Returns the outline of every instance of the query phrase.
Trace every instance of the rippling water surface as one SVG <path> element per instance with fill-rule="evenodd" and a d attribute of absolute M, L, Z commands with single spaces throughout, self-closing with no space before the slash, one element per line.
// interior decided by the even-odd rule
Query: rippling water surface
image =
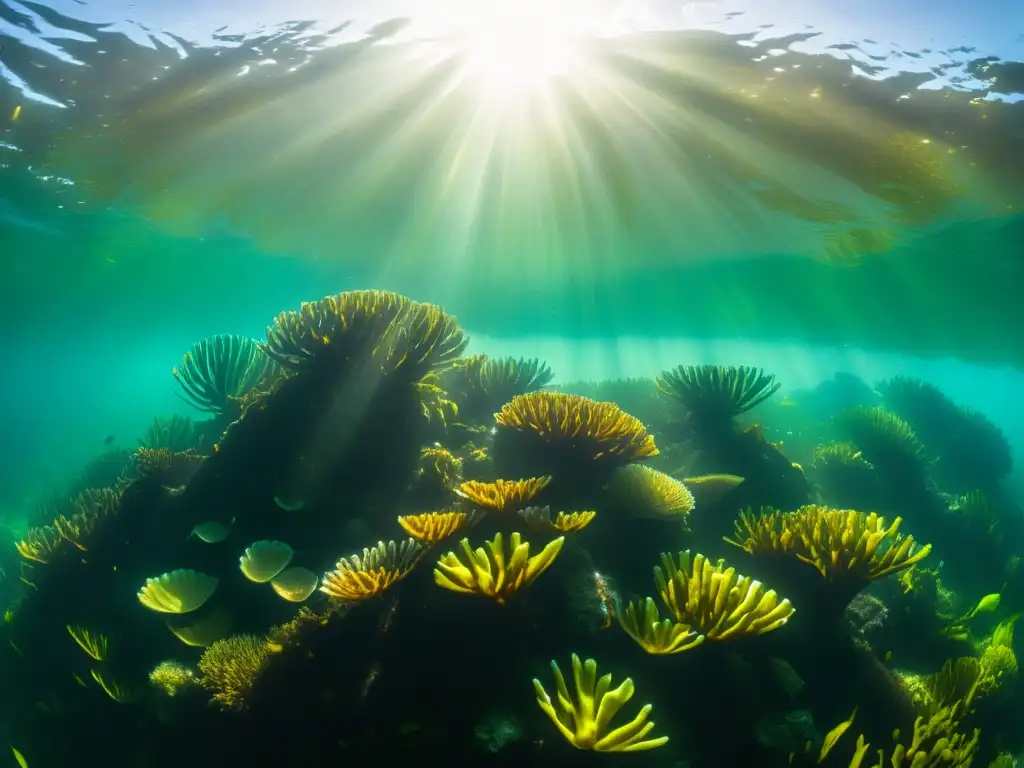
<path fill-rule="evenodd" d="M 69 298 L 53 291 L 55 277 L 95 282 L 107 312 L 157 302 L 169 282 L 230 313 L 260 278 L 242 248 L 324 262 L 319 269 L 451 304 L 495 336 L 529 328 L 587 335 L 661 332 L 834 343 L 1020 364 L 1024 348 L 1017 330 L 1024 179 L 1021 12 L 1013 3 L 937 4 L 838 3 L 821 10 L 788 4 L 621 2 L 513 3 L 448 2 L 351 4 L 251 3 L 241 12 L 232 4 L 2 3 L 2 71 L 4 226 L 7 319 L 94 306 L 99 296 Z"/>

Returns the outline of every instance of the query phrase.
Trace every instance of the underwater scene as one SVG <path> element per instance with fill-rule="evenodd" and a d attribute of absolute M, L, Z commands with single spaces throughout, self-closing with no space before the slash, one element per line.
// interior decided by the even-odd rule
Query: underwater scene
<path fill-rule="evenodd" d="M 331 766 L 421 759 L 449 766 L 1011 768 L 1024 760 L 1024 685 L 1018 680 L 1024 604 L 1024 7 L 1014 0 L 776 2 L 625 0 L 289 0 L 0 0 L 0 317 L 6 346 L 0 386 L 0 767 Z"/>

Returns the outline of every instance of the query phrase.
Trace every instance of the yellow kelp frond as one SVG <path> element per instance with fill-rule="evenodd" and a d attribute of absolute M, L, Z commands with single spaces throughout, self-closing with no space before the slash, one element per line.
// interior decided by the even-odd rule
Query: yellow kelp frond
<path fill-rule="evenodd" d="M 198 684 L 194 671 L 183 664 L 172 660 L 167 660 L 159 663 L 149 674 L 149 680 L 152 685 L 166 695 L 172 697 Z"/>
<path fill-rule="evenodd" d="M 702 554 L 697 554 L 691 559 L 689 551 L 678 553 L 678 562 L 668 554 L 661 554 L 662 566 L 654 569 L 655 582 L 660 596 L 677 621 L 689 625 L 712 641 L 720 641 L 744 635 L 758 635 L 772 631 L 784 625 L 795 612 L 788 600 L 780 600 L 774 591 L 765 589 L 760 582 L 738 574 L 722 560 L 713 565 Z"/>
<path fill-rule="evenodd" d="M 938 672 L 926 678 L 925 683 L 928 693 L 928 713 L 935 713 L 962 701 L 966 708 L 970 708 L 982 680 L 982 667 L 978 660 L 972 657 L 961 657 L 954 660 L 947 660 Z"/>
<path fill-rule="evenodd" d="M 98 489 L 87 489 L 71 502 L 71 515 L 60 515 L 53 522 L 53 526 L 62 537 L 81 551 L 87 551 L 92 538 L 107 517 L 114 515 L 119 511 L 123 492 L 122 485 Z"/>
<path fill-rule="evenodd" d="M 63 546 L 67 546 L 67 541 L 56 527 L 52 525 L 47 525 L 30 528 L 23 539 L 15 543 L 16 551 L 24 558 L 42 564 L 49 563 Z"/>
<path fill-rule="evenodd" d="M 352 555 L 337 562 L 336 570 L 324 574 L 320 590 L 329 596 L 340 600 L 357 601 L 375 597 L 403 578 L 415 567 L 425 550 L 422 544 L 411 537 L 398 545 L 395 541 L 379 542 L 374 548 L 364 548 L 362 555 Z"/>
<path fill-rule="evenodd" d="M 69 634 L 76 643 L 88 656 L 97 661 L 102 661 L 106 659 L 109 651 L 109 639 L 101 633 L 94 633 L 88 629 L 80 626 L 67 625 L 66 628 Z"/>
<path fill-rule="evenodd" d="M 215 642 L 203 652 L 198 663 L 201 686 L 212 694 L 213 699 L 225 708 L 236 710 L 243 710 L 248 704 L 248 697 L 259 675 L 265 667 L 271 652 L 265 639 L 254 635 L 237 635 Z"/>
<path fill-rule="evenodd" d="M 695 508 L 695 498 L 685 484 L 665 473 L 647 466 L 638 464 L 630 464 L 616 470 L 612 476 L 607 488 L 611 503 L 628 511 L 630 515 L 646 518 L 675 518 L 685 521 L 687 517 Z"/>
<path fill-rule="evenodd" d="M 743 482 L 745 478 L 731 474 L 707 474 L 698 476 L 684 478 L 682 482 L 692 494 L 698 507 L 710 506 L 717 503 L 735 488 Z"/>
<path fill-rule="evenodd" d="M 869 581 L 910 568 L 929 554 L 932 545 L 917 546 L 913 536 L 903 536 L 897 532 L 903 519 L 897 518 L 888 526 L 883 518 L 874 513 L 867 514 L 851 510 L 833 510 L 823 506 L 807 505 L 794 512 L 784 514 L 771 510 L 757 517 L 748 512 L 740 516 L 735 528 L 735 540 L 726 539 L 750 553 L 787 552 L 814 566 L 825 579 L 831 582 Z"/>
<path fill-rule="evenodd" d="M 838 431 L 861 451 L 864 458 L 881 471 L 906 472 L 914 474 L 923 472 L 929 460 L 924 446 L 910 425 L 894 414 L 878 406 L 858 406 L 841 411 L 835 418 L 835 425 Z"/>
<path fill-rule="evenodd" d="M 178 452 L 173 452 L 165 448 L 152 449 L 148 448 L 139 448 L 133 455 L 134 462 L 139 472 L 142 476 L 158 475 L 164 484 L 170 486 L 177 486 L 186 484 L 199 469 L 206 457 L 191 449 Z"/>
<path fill-rule="evenodd" d="M 740 512 L 734 525 L 734 539 L 726 538 L 724 540 L 743 549 L 750 554 L 786 553 L 793 549 L 794 530 L 788 526 L 786 514 L 770 508 L 763 508 L 758 514 L 749 508 Z"/>
<path fill-rule="evenodd" d="M 480 516 L 476 512 L 466 513 L 455 511 L 444 511 L 402 516 L 398 516 L 398 522 L 405 531 L 416 540 L 429 544 L 434 544 L 475 523 Z"/>
<path fill-rule="evenodd" d="M 956 731 L 966 709 L 962 701 L 944 708 L 926 718 L 920 715 L 915 722 L 910 745 L 898 744 L 887 755 L 886 750 L 877 749 L 878 761 L 870 768 L 970 768 L 977 751 L 980 731 L 976 728 L 970 738 Z M 861 734 L 858 740 L 854 758 L 850 764 L 850 768 L 859 768 L 870 747 Z"/>
<path fill-rule="evenodd" d="M 528 542 L 522 542 L 520 533 L 511 533 L 507 550 L 502 533 L 498 533 L 492 541 L 474 551 L 467 538 L 460 541 L 461 557 L 452 551 L 440 558 L 434 571 L 435 584 L 452 591 L 468 594 L 481 594 L 493 598 L 500 604 L 504 604 L 509 596 L 530 584 L 552 564 L 564 545 L 564 536 L 552 541 L 539 553 L 531 558 L 529 554 L 530 546 Z"/>
<path fill-rule="evenodd" d="M 267 330 L 267 341 L 263 348 L 268 355 L 283 366 L 296 370 L 312 365 L 346 366 L 371 354 L 373 364 L 387 375 L 402 370 L 409 381 L 419 380 L 432 370 L 450 363 L 461 354 L 469 340 L 454 319 L 437 306 L 413 301 L 395 293 L 373 290 L 347 291 L 315 302 L 304 303 L 298 312 L 282 312 Z"/>
<path fill-rule="evenodd" d="M 165 613 L 182 614 L 196 610 L 206 603 L 218 586 L 218 579 L 190 569 L 179 569 L 154 578 L 148 578 L 137 596 L 141 603 L 152 610 Z"/>
<path fill-rule="evenodd" d="M 634 695 L 634 684 L 628 677 L 616 689 L 611 689 L 611 675 L 607 674 L 598 679 L 596 662 L 590 658 L 583 664 L 575 653 L 572 659 L 576 695 L 575 702 L 570 695 L 562 674 L 556 662 L 551 662 L 556 684 L 556 696 L 554 702 L 537 679 L 533 680 L 538 703 L 567 741 L 578 749 L 602 752 L 634 752 L 648 750 L 664 745 L 668 740 L 667 736 L 644 740 L 655 724 L 647 721 L 653 705 L 645 705 L 631 722 L 609 731 L 611 721 L 618 712 Z"/>
<path fill-rule="evenodd" d="M 166 419 L 155 418 L 144 437 L 140 439 L 141 447 L 154 450 L 163 448 L 172 453 L 183 452 L 194 449 L 203 438 L 202 428 L 189 418 L 176 415 Z"/>
<path fill-rule="evenodd" d="M 90 675 L 100 688 L 114 701 L 120 704 L 129 704 L 138 700 L 139 696 L 139 691 L 133 688 L 123 684 L 114 678 L 108 673 L 102 670 L 96 669 L 91 669 Z"/>
<path fill-rule="evenodd" d="M 619 622 L 625 632 L 649 654 L 674 654 L 697 647 L 704 642 L 705 637 L 695 631 L 688 625 L 674 622 L 670 619 L 661 620 L 654 600 L 649 597 L 638 603 L 631 601 L 619 616 Z"/>
<path fill-rule="evenodd" d="M 454 490 L 460 481 L 463 469 L 463 461 L 446 449 L 438 445 L 422 449 L 417 474 L 421 476 L 429 472 L 436 477 L 439 483 L 448 490 Z"/>
<path fill-rule="evenodd" d="M 727 367 L 710 365 L 694 366 L 681 366 L 663 373 L 656 380 L 657 387 L 663 393 L 680 401 L 687 411 L 703 419 L 729 419 L 753 408 L 773 395 L 781 386 L 772 374 L 767 374 L 761 369 L 743 366 Z"/>
<path fill-rule="evenodd" d="M 499 479 L 493 482 L 468 481 L 461 483 L 455 493 L 482 508 L 500 512 L 517 510 L 526 506 L 549 484 L 551 477 L 545 476 L 513 481 Z"/>
<path fill-rule="evenodd" d="M 459 405 L 450 398 L 449 394 L 441 385 L 439 376 L 433 372 L 428 372 L 413 385 L 419 399 L 422 412 L 427 421 L 439 421 L 443 426 L 447 426 L 449 418 L 459 416 Z"/>
<path fill-rule="evenodd" d="M 200 411 L 211 412 L 221 415 L 233 408 L 232 401 L 259 386 L 272 377 L 276 364 L 261 349 L 259 343 L 247 337 L 228 334 L 221 334 L 198 341 L 187 351 L 179 365 L 171 371 L 184 390 L 186 399 Z"/>
<path fill-rule="evenodd" d="M 605 402 L 597 402 L 581 396 L 549 392 L 535 392 L 514 397 L 494 416 L 501 427 L 529 435 L 541 444 L 553 443 L 572 446 L 573 451 L 591 460 L 609 460 L 622 464 L 659 455 L 654 439 L 639 420 L 623 411 L 617 404 Z"/>
<path fill-rule="evenodd" d="M 564 533 L 580 531 L 592 522 L 596 515 L 595 511 L 580 511 L 567 513 L 563 511 L 558 512 L 556 518 L 552 519 L 549 507 L 529 507 L 519 510 L 518 514 L 532 527 L 550 533 Z"/>

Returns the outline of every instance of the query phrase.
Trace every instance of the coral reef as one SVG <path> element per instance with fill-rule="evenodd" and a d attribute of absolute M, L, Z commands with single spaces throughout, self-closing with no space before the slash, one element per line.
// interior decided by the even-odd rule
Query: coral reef
<path fill-rule="evenodd" d="M 537 358 L 464 356 L 469 337 L 445 309 L 386 291 L 339 293 L 277 315 L 262 343 L 223 334 L 196 342 L 167 382 L 204 413 L 203 420 L 157 417 L 135 451 L 108 448 L 67 486 L 48 488 L 1 555 L 0 724 L 19 739 L 18 754 L 31 765 L 337 765 L 369 760 L 444 761 L 450 765 L 589 765 L 594 752 L 630 752 L 636 766 L 700 765 L 971 766 L 1024 750 L 1015 622 L 1024 611 L 1023 526 L 1017 504 L 1000 482 L 1011 462 L 999 429 L 922 382 L 895 379 L 880 386 L 882 398 L 850 376 L 784 398 L 773 374 L 755 368 L 681 365 L 653 379 L 570 383 L 554 391 L 551 365 Z M 554 690 L 530 679 L 575 649 L 571 682 L 553 664 Z M 647 703 L 631 721 L 611 722 L 633 695 L 634 681 Z M 597 656 L 623 682 L 615 687 L 587 656 Z"/>

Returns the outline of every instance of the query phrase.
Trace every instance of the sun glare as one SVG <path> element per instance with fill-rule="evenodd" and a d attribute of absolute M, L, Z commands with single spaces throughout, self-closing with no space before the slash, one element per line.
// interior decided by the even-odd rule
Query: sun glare
<path fill-rule="evenodd" d="M 579 14 L 569 10 L 574 4 L 538 0 L 492 1 L 475 8 L 462 33 L 465 44 L 467 74 L 479 80 L 481 85 L 496 95 L 505 95 L 527 88 L 542 86 L 549 79 L 567 74 L 571 69 L 576 56 L 576 45 L 585 32 L 585 25 Z"/>

